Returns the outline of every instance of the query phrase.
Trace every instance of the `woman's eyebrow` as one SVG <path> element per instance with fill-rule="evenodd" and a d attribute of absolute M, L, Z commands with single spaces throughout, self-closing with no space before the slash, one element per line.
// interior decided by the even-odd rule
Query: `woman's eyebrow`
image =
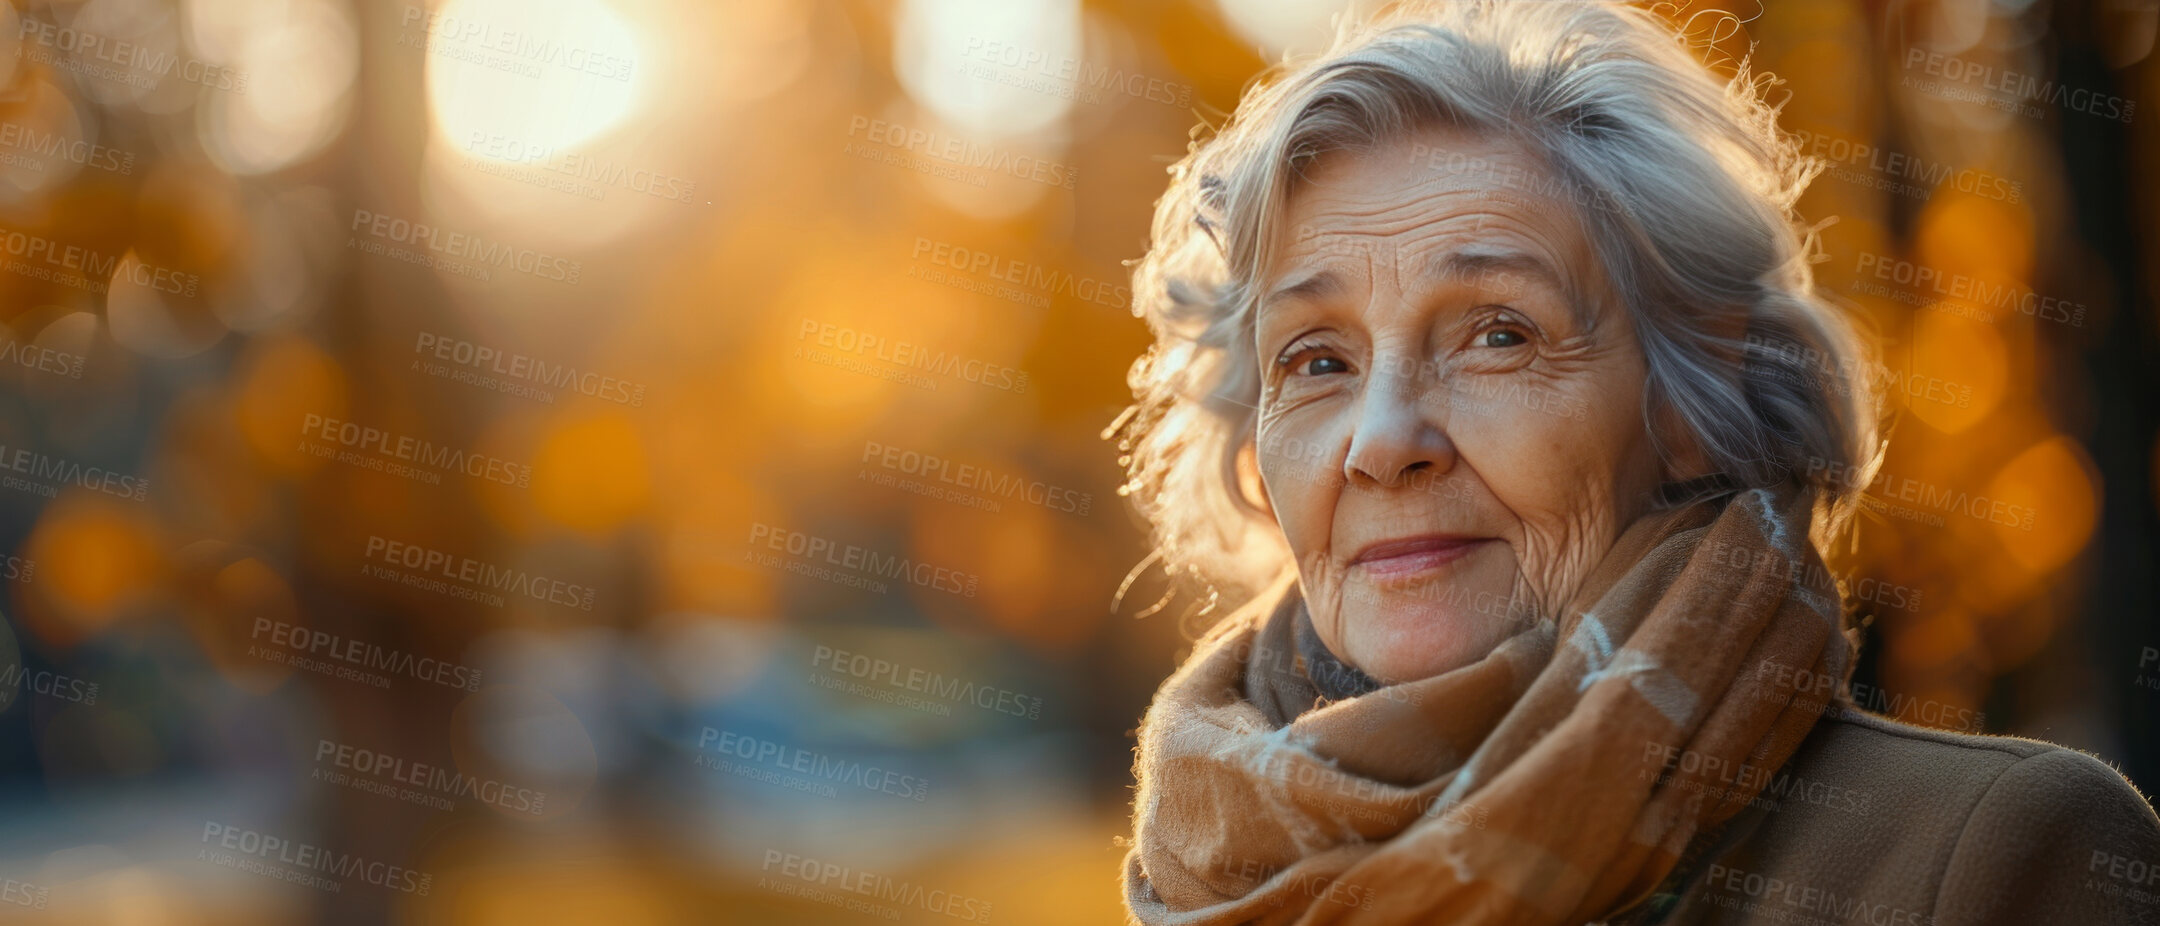
<path fill-rule="evenodd" d="M 1426 262 L 1423 271 L 1423 279 L 1430 282 L 1455 282 L 1503 290 L 1509 298 L 1519 297 L 1528 286 L 1538 286 L 1563 297 L 1573 313 L 1577 323 L 1587 326 L 1593 321 L 1593 312 L 1582 300 L 1570 277 L 1531 252 L 1487 245 L 1473 245 L 1432 255 Z"/>
<path fill-rule="evenodd" d="M 1424 279 L 1435 281 L 1450 281 L 1488 279 L 1505 274 L 1527 282 L 1539 283 L 1563 294 L 1568 291 L 1564 277 L 1540 258 L 1528 252 L 1487 246 L 1472 246 L 1435 254 L 1428 259 L 1423 269 Z"/>
<path fill-rule="evenodd" d="M 1258 306 L 1258 313 L 1264 313 L 1278 303 L 1296 298 L 1322 298 L 1337 293 L 1341 288 L 1340 280 L 1330 271 L 1322 270 L 1302 274 L 1291 282 L 1277 287 L 1262 298 Z"/>

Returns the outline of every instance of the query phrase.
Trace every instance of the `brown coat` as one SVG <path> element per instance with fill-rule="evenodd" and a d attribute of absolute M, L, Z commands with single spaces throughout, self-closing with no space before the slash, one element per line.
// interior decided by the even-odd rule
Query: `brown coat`
<path fill-rule="evenodd" d="M 1617 926 L 1767 923 L 1890 926 L 1964 926 L 1968 924 L 2160 924 L 2160 817 L 2121 774 L 2089 755 L 2039 741 L 2012 737 L 1964 735 L 1914 727 L 1854 710 L 1827 714 L 1757 802 L 1717 832 L 1704 835 L 1657 895 L 1611 922 Z"/>

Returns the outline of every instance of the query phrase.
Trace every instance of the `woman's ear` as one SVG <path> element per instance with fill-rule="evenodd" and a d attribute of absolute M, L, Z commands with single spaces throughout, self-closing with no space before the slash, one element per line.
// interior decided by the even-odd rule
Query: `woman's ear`
<path fill-rule="evenodd" d="M 1236 488 L 1253 506 L 1272 518 L 1274 514 L 1258 464 L 1256 443 L 1248 437 L 1239 448 L 1235 456 L 1234 465 L 1238 484 Z"/>
<path fill-rule="evenodd" d="M 1683 482 L 1713 474 L 1716 469 L 1693 431 L 1670 404 L 1660 401 L 1654 403 L 1651 419 L 1657 446 L 1662 448 L 1663 482 Z"/>

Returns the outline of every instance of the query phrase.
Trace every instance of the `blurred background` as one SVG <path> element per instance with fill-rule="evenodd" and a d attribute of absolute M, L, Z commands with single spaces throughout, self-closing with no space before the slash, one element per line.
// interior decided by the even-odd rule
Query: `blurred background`
<path fill-rule="evenodd" d="M 1144 566 L 1146 532 L 1120 496 L 1117 451 L 1098 437 L 1128 400 L 1123 373 L 1147 342 L 1128 287 L 1168 165 L 1274 60 L 1320 46 L 1341 3 L 1322 0 L 444 0 L 11 0 L 0 13 L 0 770 L 0 921 L 31 923 L 1116 923 L 1133 726 L 1208 614 L 1204 595 Z M 2041 737 L 2099 754 L 2148 790 L 2160 785 L 2160 345 L 2156 345 L 2156 0 L 1781 1 L 1770 5 L 1659 5 L 1715 68 L 1745 57 L 1777 75 L 1786 124 L 1825 166 L 1803 204 L 1824 242 L 1819 281 L 1878 329 L 1893 440 L 1856 541 L 1836 562 L 1869 622 L 1859 700 L 1917 724 Z"/>

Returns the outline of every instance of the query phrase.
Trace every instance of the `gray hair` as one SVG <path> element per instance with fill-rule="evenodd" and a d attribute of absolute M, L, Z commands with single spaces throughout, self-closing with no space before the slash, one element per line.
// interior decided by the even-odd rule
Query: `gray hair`
<path fill-rule="evenodd" d="M 1260 373 L 1253 342 L 1256 292 L 1303 168 L 1328 151 L 1369 149 L 1436 125 L 1507 138 L 1542 157 L 1553 176 L 1548 196 L 1574 205 L 1620 300 L 1632 316 L 1648 372 L 1644 417 L 1661 456 L 1671 463 L 1676 449 L 1654 422 L 1676 421 L 1717 474 L 1742 488 L 1800 483 L 1820 491 L 1812 538 L 1824 547 L 1843 529 L 1880 460 L 1872 356 L 1847 315 L 1815 292 L 1809 264 L 1815 237 L 1798 223 L 1794 202 L 1820 165 L 1800 156 L 1761 94 L 1773 82 L 1738 63 L 1736 78 L 1722 82 L 1690 52 L 1685 36 L 1646 10 L 1614 4 L 1541 0 L 1458 1 L 1397 6 L 1373 21 L 1344 23 L 1332 47 L 1309 60 L 1288 63 L 1249 87 L 1230 121 L 1172 168 L 1170 188 L 1156 205 L 1150 249 L 1134 268 L 1135 314 L 1147 319 L 1156 341 L 1128 372 L 1135 401 L 1103 434 L 1117 440 L 1128 479 L 1122 490 L 1154 525 L 1156 550 L 1167 568 L 1244 599 L 1283 579 L 1291 564 L 1281 537 L 1259 498 L 1252 462 Z"/>

